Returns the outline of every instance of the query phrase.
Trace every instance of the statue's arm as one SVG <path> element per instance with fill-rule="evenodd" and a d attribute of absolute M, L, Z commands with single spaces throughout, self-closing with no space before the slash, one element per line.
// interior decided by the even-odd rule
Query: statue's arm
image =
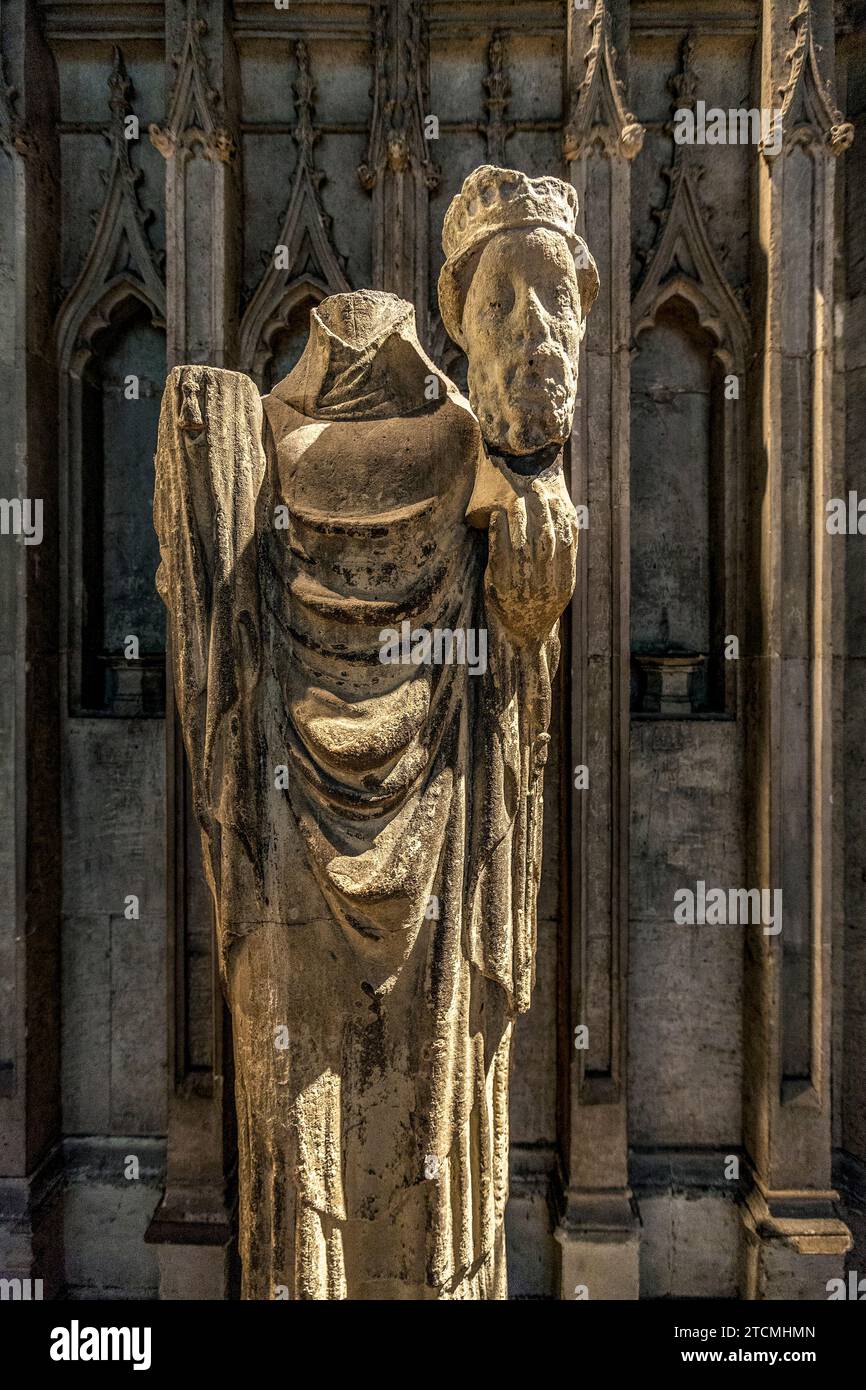
<path fill-rule="evenodd" d="M 156 464 L 154 519 L 162 555 L 156 583 L 168 611 L 175 695 L 192 772 L 197 814 L 204 825 L 214 817 L 221 790 L 211 785 L 223 717 L 256 679 L 260 651 L 255 523 L 256 503 L 264 476 L 265 462 L 261 439 L 262 407 L 254 382 L 240 373 L 199 365 L 175 367 L 168 376 L 161 409 Z"/>

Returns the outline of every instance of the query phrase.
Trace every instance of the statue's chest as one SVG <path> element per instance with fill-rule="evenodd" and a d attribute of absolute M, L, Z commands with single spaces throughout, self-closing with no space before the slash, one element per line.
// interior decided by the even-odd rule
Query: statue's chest
<path fill-rule="evenodd" d="M 320 512 L 344 519 L 359 515 L 396 512 L 431 498 L 438 504 L 458 501 L 458 496 L 471 481 L 472 460 L 449 446 L 449 430 L 432 418 L 424 416 L 359 422 L 308 421 L 283 435 L 276 450 L 280 489 L 290 508 Z"/>
<path fill-rule="evenodd" d="M 292 584 L 307 585 L 304 577 L 343 595 L 403 602 L 409 594 L 421 603 L 469 561 L 475 537 L 464 518 L 475 476 L 477 449 L 474 421 L 467 411 L 445 405 L 441 410 L 390 419 L 349 422 L 318 421 L 307 417 L 272 414 L 279 499 L 286 512 L 286 553 Z"/>

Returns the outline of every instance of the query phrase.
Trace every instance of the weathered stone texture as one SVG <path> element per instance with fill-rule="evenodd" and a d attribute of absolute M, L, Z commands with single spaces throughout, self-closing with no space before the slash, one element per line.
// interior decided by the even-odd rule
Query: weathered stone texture
<path fill-rule="evenodd" d="M 823 1266 L 759 1240 L 715 1170 L 726 1152 L 743 1157 L 742 1199 L 758 1184 L 796 1188 L 815 1220 L 830 1220 L 830 1185 L 855 1243 L 821 1260 L 866 1268 L 866 953 L 864 933 L 866 571 L 860 535 L 821 538 L 823 494 L 866 496 L 866 13 L 862 0 L 764 0 L 750 7 L 669 0 L 594 0 L 585 9 L 549 0 L 459 6 L 447 0 L 382 0 L 378 29 L 366 0 L 278 9 L 253 0 L 131 0 L 110 18 L 105 6 L 20 0 L 0 20 L 0 349 L 1 494 L 44 497 L 46 540 L 33 549 L 0 535 L 0 803 L 0 1099 L 0 1208 L 27 1218 L 0 1224 L 0 1271 L 42 1263 L 52 1290 L 154 1293 L 174 1297 L 231 1293 L 224 1020 L 214 986 L 213 923 L 171 689 L 163 722 L 162 608 L 153 589 L 153 416 L 166 365 L 205 361 L 244 374 L 266 393 L 297 365 L 314 306 L 328 296 L 373 285 L 413 302 L 421 347 L 465 395 L 467 358 L 443 326 L 435 297 L 444 213 L 468 174 L 485 162 L 570 180 L 602 283 L 582 347 L 580 407 L 564 459 L 573 503 L 588 504 L 550 729 L 534 1008 L 516 1027 L 511 1091 L 512 1187 L 507 1225 L 512 1295 L 568 1298 L 582 1279 L 600 1296 L 820 1294 Z M 795 927 L 788 944 L 670 921 L 676 887 L 774 882 L 780 872 Z M 751 144 L 675 146 L 672 111 L 699 99 L 722 108 L 784 104 L 782 151 L 773 160 Z M 167 1139 L 140 1187 L 112 1187 L 99 1147 L 129 1135 Z M 138 667 L 118 654 L 130 607 L 155 648 Z M 707 1149 L 710 1169 L 672 1166 L 669 1145 Z M 144 383 L 143 401 L 123 398 L 123 365 Z M 69 1169 L 65 1273 L 60 1215 L 64 1161 Z M 740 636 L 740 661 L 720 658 L 725 634 Z M 62 1137 L 99 1141 L 64 1160 Z M 586 762 L 592 792 L 575 789 L 573 768 Z M 727 373 L 739 375 L 739 398 L 721 401 Z M 822 909 L 810 910 L 815 866 L 821 870 Z M 591 1029 L 585 1054 L 571 1045 L 578 1023 Z M 129 893 L 140 897 L 139 922 L 122 917 Z M 438 140 L 423 140 L 425 115 L 439 118 Z M 810 666 L 814 638 L 834 667 Z M 224 1244 L 198 1245 L 200 1220 Z M 128 114 L 139 118 L 138 139 L 122 138 Z"/>
<path fill-rule="evenodd" d="M 312 314 L 309 341 L 296 368 L 262 402 L 247 377 L 211 368 L 178 367 L 168 377 L 160 422 L 155 510 L 162 560 L 157 582 L 170 614 L 175 687 L 216 916 L 220 966 L 232 1014 L 240 1159 L 240 1238 L 244 1297 L 345 1298 L 501 1298 L 507 1294 L 503 1219 L 507 1186 L 509 1049 L 514 1021 L 529 1005 L 534 977 L 542 802 L 559 615 L 574 587 L 577 520 L 563 482 L 561 448 L 572 430 L 581 328 L 598 288 L 595 266 L 576 232 L 577 199 L 570 185 L 484 165 L 469 176 L 445 218 L 439 296 L 445 327 L 468 354 L 470 406 L 419 348 L 411 306 L 389 294 L 367 291 L 331 296 Z M 463 639 L 464 651 L 436 652 L 442 629 Z"/>

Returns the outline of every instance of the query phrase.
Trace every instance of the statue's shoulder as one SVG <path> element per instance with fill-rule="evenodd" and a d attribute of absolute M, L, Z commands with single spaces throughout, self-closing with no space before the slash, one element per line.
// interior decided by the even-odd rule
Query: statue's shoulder
<path fill-rule="evenodd" d="M 331 296 L 311 311 L 309 337 L 301 357 L 286 377 L 275 385 L 264 407 L 281 435 L 298 426 L 299 419 L 341 423 L 360 423 L 424 417 L 427 430 L 432 416 L 438 428 L 472 433 L 474 419 L 468 403 L 444 372 L 433 362 L 418 340 L 413 304 L 385 291 L 362 290 Z"/>
<path fill-rule="evenodd" d="M 262 407 L 265 421 L 275 439 L 279 439 L 289 432 L 308 422 L 307 418 L 282 394 L 278 386 L 262 397 Z"/>
<path fill-rule="evenodd" d="M 442 402 L 441 410 L 437 413 L 442 425 L 462 443 L 474 447 L 481 442 L 480 426 L 467 398 L 462 394 L 457 386 L 442 373 L 442 377 L 447 386 L 446 394 Z"/>
<path fill-rule="evenodd" d="M 411 393 L 400 393 L 389 399 L 386 392 L 373 409 L 317 409 L 318 403 L 305 398 L 303 377 L 296 368 L 261 399 L 266 421 L 275 439 L 279 440 L 315 420 L 342 424 L 400 419 L 417 422 L 427 435 L 439 436 L 445 445 L 462 449 L 475 448 L 481 437 L 479 425 L 469 402 L 454 382 L 428 359 L 423 358 L 424 374 L 417 380 Z"/>

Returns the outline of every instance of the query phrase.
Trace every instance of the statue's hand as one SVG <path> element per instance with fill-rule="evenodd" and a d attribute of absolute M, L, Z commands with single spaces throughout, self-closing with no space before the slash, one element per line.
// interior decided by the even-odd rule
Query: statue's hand
<path fill-rule="evenodd" d="M 489 527 L 489 555 L 485 578 L 485 591 L 490 605 L 499 616 L 509 634 L 521 642 L 546 639 L 572 595 L 575 582 L 578 527 L 576 515 L 560 469 L 532 479 L 503 506 L 491 511 Z"/>

